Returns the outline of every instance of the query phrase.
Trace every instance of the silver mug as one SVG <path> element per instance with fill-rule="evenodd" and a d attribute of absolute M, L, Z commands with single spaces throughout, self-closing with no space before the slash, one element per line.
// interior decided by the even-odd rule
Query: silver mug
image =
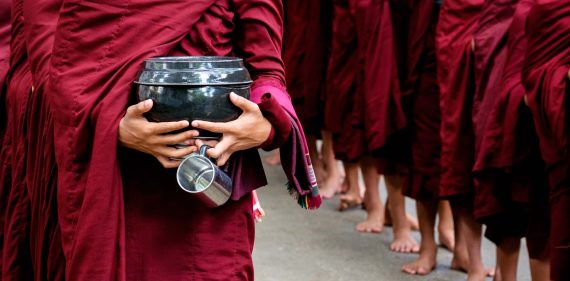
<path fill-rule="evenodd" d="M 210 147 L 206 145 L 202 145 L 199 152 L 190 155 L 183 160 L 177 170 L 176 176 L 179 186 L 185 191 L 194 195 L 206 205 L 210 207 L 217 207 L 222 205 L 230 199 L 233 188 L 233 183 L 230 177 L 211 160 L 205 153 Z"/>

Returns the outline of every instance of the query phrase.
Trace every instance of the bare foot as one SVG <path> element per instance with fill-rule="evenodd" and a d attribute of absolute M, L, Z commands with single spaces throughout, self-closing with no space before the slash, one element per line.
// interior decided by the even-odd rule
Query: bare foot
<path fill-rule="evenodd" d="M 394 240 L 390 246 L 390 250 L 395 252 L 404 253 L 415 253 L 419 252 L 419 246 L 415 239 L 411 235 L 411 231 L 407 229 L 404 229 L 399 231 L 395 231 L 394 236 Z"/>
<path fill-rule="evenodd" d="M 424 276 L 430 273 L 435 269 L 436 265 L 436 259 L 437 247 L 434 246 L 429 249 L 422 249 L 419 256 L 417 260 L 411 263 L 406 264 L 402 267 L 402 271 L 408 274 L 415 275 L 419 275 Z"/>
<path fill-rule="evenodd" d="M 411 227 L 411 230 L 416 231 L 420 230 L 419 229 L 419 224 L 417 219 L 408 214 L 406 214 L 407 220 Z M 392 220 L 389 207 L 386 210 L 385 221 L 384 226 L 388 226 L 391 227 L 393 223 L 392 224 Z"/>
<path fill-rule="evenodd" d="M 485 269 L 478 271 L 473 271 L 468 272 L 468 276 L 467 281 L 485 281 L 487 277 L 493 277 L 495 274 L 495 270 L 493 269 L 491 269 L 487 268 L 489 269 Z"/>
<path fill-rule="evenodd" d="M 439 239 L 440 245 L 452 252 L 454 251 L 455 245 L 454 233 L 453 229 L 441 229 L 440 227 L 439 232 Z"/>
<path fill-rule="evenodd" d="M 281 164 L 279 149 L 274 151 L 273 150 L 269 156 L 265 158 L 265 163 L 272 166 L 276 166 Z"/>
<path fill-rule="evenodd" d="M 469 260 L 467 256 L 465 254 L 464 258 L 463 256 L 454 255 L 454 256 L 451 262 L 450 268 L 453 270 L 454 270 L 466 273 L 468 272 Z"/>
<path fill-rule="evenodd" d="M 362 199 L 360 196 L 351 194 L 345 194 L 340 197 L 340 204 L 338 210 L 341 212 L 348 209 L 358 207 L 362 205 Z"/>
<path fill-rule="evenodd" d="M 322 184 L 320 190 L 319 188 L 319 193 L 320 193 L 323 199 L 329 199 L 333 198 L 336 194 L 340 192 L 343 179 L 338 175 L 333 175 L 329 174 L 328 176 Z"/>
<path fill-rule="evenodd" d="M 372 210 L 368 212 L 367 217 L 365 221 L 360 223 L 356 226 L 356 230 L 359 232 L 372 233 L 379 233 L 383 231 L 383 215 L 381 210 Z"/>

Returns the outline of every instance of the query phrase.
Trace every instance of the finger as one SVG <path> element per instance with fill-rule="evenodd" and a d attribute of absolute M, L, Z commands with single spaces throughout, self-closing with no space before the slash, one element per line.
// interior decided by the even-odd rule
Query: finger
<path fill-rule="evenodd" d="M 227 151 L 221 155 L 217 160 L 217 165 L 220 167 L 224 166 L 227 162 L 228 161 L 232 154 L 231 152 Z"/>
<path fill-rule="evenodd" d="M 233 92 L 231 93 L 230 94 L 230 99 L 232 103 L 244 111 L 244 112 L 259 111 L 259 107 L 256 103 L 252 102 L 245 98 L 238 95 Z"/>
<path fill-rule="evenodd" d="M 158 146 L 155 150 L 158 155 L 164 157 L 172 159 L 181 159 L 197 151 L 197 149 L 195 146 L 183 147 L 176 148 L 172 147 L 162 146 Z"/>
<path fill-rule="evenodd" d="M 152 134 L 164 134 L 183 129 L 188 127 L 190 123 L 186 120 L 181 120 L 183 121 L 169 122 L 149 122 L 148 126 L 150 129 Z"/>
<path fill-rule="evenodd" d="M 233 138 L 227 137 L 223 137 L 219 143 L 215 146 L 214 147 L 207 150 L 207 155 L 215 159 L 219 158 L 222 154 L 226 153 L 229 149 L 234 143 Z"/>
<path fill-rule="evenodd" d="M 203 146 L 204 145 L 206 145 L 211 147 L 215 147 L 219 142 L 218 140 L 210 140 L 196 139 L 196 146 L 199 148 Z"/>
<path fill-rule="evenodd" d="M 190 131 L 185 131 L 180 133 L 155 136 L 152 138 L 151 142 L 156 144 L 169 145 L 181 144 L 192 145 L 194 142 L 193 138 L 197 136 L 198 136 L 198 132 L 194 130 L 188 130 Z M 187 143 L 187 142 L 191 142 L 192 143 Z"/>
<path fill-rule="evenodd" d="M 133 117 L 137 116 L 141 116 L 145 113 L 151 110 L 153 106 L 153 102 L 150 98 L 146 100 L 142 101 L 137 104 L 128 107 L 127 109 L 126 116 L 130 116 Z"/>
<path fill-rule="evenodd" d="M 169 169 L 176 168 L 180 165 L 181 161 L 177 160 L 168 159 L 168 158 L 160 156 L 158 156 L 156 157 L 163 167 Z"/>
<path fill-rule="evenodd" d="M 225 123 L 219 122 L 198 121 L 193 121 L 192 124 L 193 127 L 216 133 L 223 133 L 230 132 L 232 128 L 232 122 Z"/>

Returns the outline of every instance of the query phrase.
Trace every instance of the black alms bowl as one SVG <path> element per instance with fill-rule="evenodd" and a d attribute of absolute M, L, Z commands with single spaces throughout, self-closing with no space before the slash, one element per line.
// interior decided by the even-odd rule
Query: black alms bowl
<path fill-rule="evenodd" d="M 252 80 L 241 58 L 227 57 L 159 57 L 146 60 L 144 68 L 139 75 L 138 79 L 135 83 L 139 101 L 152 99 L 154 103 L 152 110 L 145 115 L 150 121 L 163 122 L 186 120 L 190 121 L 197 120 L 202 120 L 214 122 L 226 122 L 234 120 L 240 115 L 241 110 L 231 103 L 228 95 L 232 92 L 249 99 Z M 201 137 L 215 137 L 215 134 L 203 131 L 199 133 Z"/>

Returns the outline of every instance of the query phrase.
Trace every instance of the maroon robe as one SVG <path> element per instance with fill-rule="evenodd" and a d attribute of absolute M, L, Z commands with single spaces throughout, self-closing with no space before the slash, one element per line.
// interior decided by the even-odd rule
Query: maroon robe
<path fill-rule="evenodd" d="M 409 101 L 409 118 L 411 134 L 411 147 L 412 159 L 403 193 L 407 196 L 421 200 L 433 200 L 438 197 L 439 189 L 440 160 L 441 142 L 439 136 L 441 118 L 439 106 L 439 86 L 437 82 L 435 47 L 435 35 L 439 12 L 439 7 L 431 0 L 418 0 L 413 3 L 406 40 L 407 50 L 406 60 L 407 64 L 405 77 L 402 84 L 406 97 Z"/>
<path fill-rule="evenodd" d="M 4 104 L 6 92 L 5 78 L 9 68 L 10 54 L 10 48 L 11 26 L 10 22 L 11 8 L 12 0 L 2 0 L 0 3 L 0 101 L 3 101 L 0 105 L 0 144 L 3 144 L 3 137 L 5 133 L 6 121 L 5 102 Z M 4 214 L 7 194 L 5 194 L 9 189 L 5 187 L 11 184 L 9 175 L 10 171 L 8 163 L 8 160 L 3 157 L 7 153 L 7 147 L 1 146 L 0 151 L 0 214 Z M 3 241 L 4 233 L 3 229 L 4 223 L 4 216 L 0 216 L 0 262 L 2 257 Z M 2 261 L 0 263 L 0 276 L 2 271 Z"/>
<path fill-rule="evenodd" d="M 570 93 L 568 74 L 570 67 L 570 4 L 566 1 L 547 1 L 551 3 L 538 3 L 532 9 L 528 17 L 528 46 L 522 73 L 522 80 L 527 93 L 528 103 L 531 110 L 539 139 L 542 157 L 546 163 L 550 186 L 551 230 L 551 280 L 570 280 L 570 225 L 566 222 L 570 221 L 570 156 L 568 152 L 568 131 L 567 98 Z"/>
<path fill-rule="evenodd" d="M 323 109 L 322 102 L 325 88 L 326 74 L 331 26 L 330 19 L 332 11 L 332 0 L 287 0 L 283 1 L 285 9 L 283 47 L 283 59 L 285 64 L 287 80 L 287 89 L 291 96 L 293 103 L 305 130 L 308 134 L 319 135 L 323 120 Z"/>
<path fill-rule="evenodd" d="M 392 22 L 390 4 L 389 0 L 373 1 L 367 0 L 356 2 L 356 24 L 358 43 L 359 62 L 361 66 L 358 70 L 357 103 L 353 118 L 353 124 L 363 129 L 366 140 L 366 152 L 377 156 L 382 159 L 379 171 L 384 174 L 392 174 L 397 172 L 397 167 L 402 153 L 399 141 L 399 132 L 406 127 L 406 120 L 401 103 L 401 98 L 396 61 L 395 43 Z"/>
<path fill-rule="evenodd" d="M 440 105 L 442 117 L 441 134 L 442 145 L 441 158 L 441 169 L 440 196 L 449 196 L 473 193 L 473 184 L 471 174 L 474 161 L 475 139 L 472 121 L 472 107 L 475 88 L 473 70 L 473 54 L 471 48 L 471 42 L 483 4 L 485 0 L 445 0 L 442 5 L 436 37 L 438 80 L 440 87 Z"/>
<path fill-rule="evenodd" d="M 4 133 L 0 162 L 4 171 L 0 176 L 5 178 L 1 179 L 0 194 L 1 214 L 3 218 L 2 230 L 3 234 L 2 255 L 1 259 L 2 267 L 2 280 L 32 280 L 33 275 L 29 250 L 29 200 L 25 180 L 26 124 L 26 107 L 32 83 L 26 51 L 22 13 L 22 1 L 16 0 L 12 2 L 12 28 L 10 50 L 10 69 L 6 78 L 7 90 L 1 102 L 5 108 Z"/>
<path fill-rule="evenodd" d="M 28 103 L 27 120 L 28 135 L 27 136 L 26 183 L 30 199 L 31 213 L 30 229 L 31 241 L 31 253 L 34 269 L 34 280 L 64 280 L 65 274 L 65 261 L 61 244 L 61 238 L 57 214 L 57 201 L 56 197 L 57 171 L 55 160 L 53 124 L 46 87 L 47 80 L 55 29 L 62 0 L 24 0 L 23 11 L 29 60 L 33 79 L 34 90 L 31 95 Z"/>
<path fill-rule="evenodd" d="M 333 27 L 330 58 L 328 64 L 325 105 L 324 122 L 325 128 L 333 134 L 333 144 L 336 158 L 343 161 L 355 161 L 365 153 L 366 145 L 362 128 L 357 128 L 349 121 L 355 109 L 355 99 L 357 83 L 357 70 L 360 66 L 358 54 L 358 42 L 356 34 L 355 17 L 355 5 L 356 1 L 352 0 L 334 0 Z"/>
<path fill-rule="evenodd" d="M 474 172 L 476 180 L 476 193 L 475 214 L 478 219 L 487 225 L 486 236 L 494 242 L 499 244 L 504 237 L 526 237 L 530 258 L 543 258 L 548 252 L 549 224 L 548 211 L 548 184 L 545 180 L 544 165 L 539 153 L 537 138 L 531 114 L 524 102 L 525 91 L 521 82 L 521 74 L 526 48 L 526 17 L 535 0 L 520 0 L 508 31 L 507 49 L 508 53 L 503 75 L 498 82 L 500 90 L 491 110 L 487 112 L 488 117 L 481 136 Z"/>
<path fill-rule="evenodd" d="M 234 55 L 242 57 L 254 80 L 252 96 L 260 98 L 260 91 L 271 93 L 273 97 L 283 96 L 284 72 L 281 59 L 282 9 L 281 0 L 200 0 L 189 6 L 187 2 L 138 0 L 132 1 L 108 1 L 91 2 L 63 1 L 57 26 L 48 86 L 55 123 L 55 147 L 58 166 L 58 207 L 64 252 L 67 260 L 66 280 L 224 280 L 232 276 L 237 280 L 253 280 L 251 255 L 254 235 L 254 222 L 250 191 L 266 184 L 257 150 L 249 150 L 234 154 L 230 162 L 230 175 L 235 183 L 232 200 L 222 207 L 211 209 L 204 206 L 177 186 L 173 170 L 164 170 L 154 157 L 117 146 L 117 127 L 127 107 L 133 101 L 132 84 L 145 58 L 169 55 Z M 279 102 L 295 117 L 288 99 L 278 98 Z M 305 151 L 293 150 L 290 154 L 308 158 Z M 293 169 L 295 178 L 306 171 Z"/>

